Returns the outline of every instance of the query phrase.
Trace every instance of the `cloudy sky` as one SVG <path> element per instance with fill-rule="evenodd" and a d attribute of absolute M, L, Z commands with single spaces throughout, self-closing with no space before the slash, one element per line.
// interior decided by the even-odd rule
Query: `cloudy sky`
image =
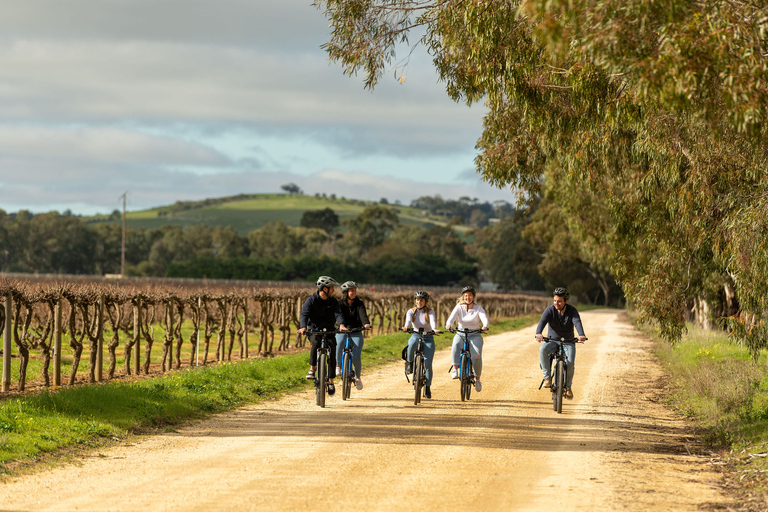
<path fill-rule="evenodd" d="M 440 194 L 448 199 L 467 195 L 481 200 L 512 199 L 512 194 L 481 183 L 473 168 L 474 146 L 482 127 L 483 105 L 470 107 L 450 101 L 424 50 L 415 52 L 404 72 L 407 80 L 400 85 L 391 68 L 373 92 L 364 90 L 361 77 L 346 77 L 321 49 L 329 31 L 327 20 L 308 0 L 4 0 L 0 25 L 0 208 L 10 213 L 23 208 L 36 212 L 69 209 L 78 214 L 107 213 L 121 206 L 120 196 L 127 191 L 129 211 L 176 202 L 245 193 L 279 192 L 281 185 L 295 181 L 307 194 L 330 193 L 352 198 L 409 202 L 418 196 Z"/>

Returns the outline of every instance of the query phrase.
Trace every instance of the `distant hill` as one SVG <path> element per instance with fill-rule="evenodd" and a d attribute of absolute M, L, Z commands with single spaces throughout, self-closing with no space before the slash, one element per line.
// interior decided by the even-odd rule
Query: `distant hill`
<path fill-rule="evenodd" d="M 401 223 L 426 226 L 445 224 L 446 219 L 442 217 L 423 215 L 421 210 L 402 205 L 384 205 L 371 201 L 296 194 L 242 194 L 242 195 L 208 199 L 194 202 L 178 202 L 172 205 L 139 211 L 127 212 L 126 220 L 128 227 L 151 229 L 167 225 L 172 225 L 185 227 L 203 224 L 210 226 L 232 226 L 243 237 L 251 231 L 262 227 L 271 221 L 283 221 L 286 225 L 298 227 L 304 211 L 331 208 L 342 220 L 354 217 L 366 208 L 375 204 L 390 208 L 398 214 Z M 113 216 L 102 215 L 85 218 L 93 222 L 120 222 Z"/>

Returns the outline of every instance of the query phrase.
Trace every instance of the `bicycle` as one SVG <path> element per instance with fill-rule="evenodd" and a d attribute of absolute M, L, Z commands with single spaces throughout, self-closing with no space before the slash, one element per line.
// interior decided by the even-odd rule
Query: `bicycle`
<path fill-rule="evenodd" d="M 562 413 L 562 402 L 568 375 L 567 370 L 566 357 L 563 345 L 565 343 L 581 343 L 577 338 L 568 339 L 562 338 L 557 338 L 543 337 L 543 342 L 555 342 L 559 345 L 557 351 L 549 354 L 550 374 L 552 382 L 550 388 L 552 394 L 553 408 L 558 414 Z M 540 390 L 546 379 L 544 378 L 539 387 Z M 556 365 L 553 373 L 552 368 L 553 361 Z"/>
<path fill-rule="evenodd" d="M 358 328 L 349 329 L 346 331 L 336 331 L 335 334 L 345 334 L 346 336 L 345 346 L 342 353 L 340 364 L 342 383 L 342 400 L 347 400 L 350 396 L 352 383 L 356 376 L 354 372 L 352 360 L 353 354 L 351 339 L 350 334 L 357 332 L 362 332 L 365 328 L 362 327 Z"/>
<path fill-rule="evenodd" d="M 412 364 L 414 393 L 414 405 L 419 405 L 427 382 L 424 349 L 424 335 L 434 335 L 436 331 L 424 331 L 423 327 L 415 331 L 413 328 L 403 331 L 412 334 L 417 333 L 419 340 L 414 351 L 414 359 Z M 411 382 L 408 378 L 407 365 L 405 375 L 407 381 Z"/>
<path fill-rule="evenodd" d="M 460 356 L 459 374 L 460 380 L 460 393 L 462 402 L 470 399 L 472 386 L 475 384 L 475 378 L 469 345 L 469 334 L 483 333 L 482 329 L 464 329 L 460 330 L 451 328 L 450 332 L 457 334 L 463 334 L 464 340 Z"/>
<path fill-rule="evenodd" d="M 321 343 L 317 350 L 317 370 L 313 381 L 316 389 L 316 402 L 318 406 L 325 407 L 325 401 L 328 388 L 329 363 L 328 358 L 329 352 L 329 348 L 326 343 L 327 336 L 335 334 L 335 331 L 328 331 L 324 329 L 320 331 L 306 331 L 305 334 L 310 335 L 321 335 Z"/>

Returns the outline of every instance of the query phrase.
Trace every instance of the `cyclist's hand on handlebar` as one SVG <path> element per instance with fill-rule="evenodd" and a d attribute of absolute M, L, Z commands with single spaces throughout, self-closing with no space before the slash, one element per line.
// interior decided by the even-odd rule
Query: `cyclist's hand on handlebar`
<path fill-rule="evenodd" d="M 482 327 L 481 330 L 484 331 L 488 331 L 488 327 Z"/>
<path fill-rule="evenodd" d="M 304 335 L 307 329 L 306 327 L 303 327 L 299 329 L 298 328 L 297 333 L 299 335 Z"/>
<path fill-rule="evenodd" d="M 344 325 L 340 325 L 339 328 L 340 331 L 348 331 L 348 328 Z"/>
<path fill-rule="evenodd" d="M 536 340 L 540 343 L 543 341 L 543 334 L 539 334 L 541 333 L 535 335 Z"/>
<path fill-rule="evenodd" d="M 579 336 L 579 342 L 584 342 L 588 339 L 584 336 Z"/>
<path fill-rule="evenodd" d="M 365 324 L 363 328 L 366 330 L 370 330 L 372 328 L 371 325 L 372 324 Z"/>

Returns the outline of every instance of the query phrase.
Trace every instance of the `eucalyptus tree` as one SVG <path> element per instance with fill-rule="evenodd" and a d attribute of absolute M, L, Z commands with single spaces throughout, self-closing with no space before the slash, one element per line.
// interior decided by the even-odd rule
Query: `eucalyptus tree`
<path fill-rule="evenodd" d="M 765 328 L 768 291 L 768 161 L 768 19 L 765 0 L 625 0 L 318 0 L 315 4 L 326 13 L 333 29 L 325 51 L 350 74 L 364 73 L 365 87 L 373 88 L 390 65 L 401 57 L 396 51 L 419 44 L 426 47 L 451 99 L 469 104 L 484 102 L 487 110 L 475 165 L 484 180 L 501 187 L 512 186 L 526 198 L 545 192 L 565 206 L 585 251 L 602 264 L 606 264 L 645 318 L 658 321 L 664 335 L 675 340 L 684 329 L 685 310 L 713 279 L 733 283 L 743 312 L 730 320 L 739 336 L 755 351 L 766 345 Z M 408 41 L 415 28 L 422 34 L 418 42 Z"/>

